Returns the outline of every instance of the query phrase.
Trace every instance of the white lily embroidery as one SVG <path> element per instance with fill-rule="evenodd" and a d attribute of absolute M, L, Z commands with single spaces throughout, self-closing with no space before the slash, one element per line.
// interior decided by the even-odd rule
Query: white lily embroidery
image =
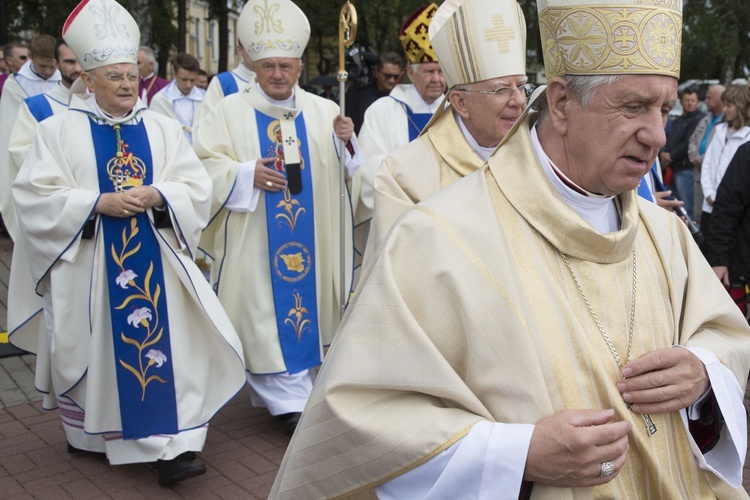
<path fill-rule="evenodd" d="M 129 270 L 123 270 L 120 274 L 116 279 L 116 283 L 124 289 L 128 289 L 128 283 L 138 276 L 133 270 L 127 269 Z"/>
<path fill-rule="evenodd" d="M 127 322 L 136 328 L 138 328 L 139 323 L 145 326 L 149 326 L 148 325 L 147 321 L 152 319 L 152 315 L 150 309 L 146 307 L 142 307 L 133 311 L 128 317 Z"/>
<path fill-rule="evenodd" d="M 159 350 L 155 349 L 150 349 L 145 356 L 151 360 L 148 364 L 156 364 L 157 368 L 161 367 L 163 363 L 167 362 L 167 356 Z"/>

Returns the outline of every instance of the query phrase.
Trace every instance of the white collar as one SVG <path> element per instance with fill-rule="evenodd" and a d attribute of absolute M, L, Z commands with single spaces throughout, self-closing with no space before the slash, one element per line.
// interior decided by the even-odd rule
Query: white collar
<path fill-rule="evenodd" d="M 170 101 L 173 101 L 181 99 L 185 99 L 199 102 L 204 100 L 205 96 L 205 91 L 195 86 L 193 87 L 188 95 L 184 95 L 178 88 L 175 80 L 174 80 L 161 90 Z"/>
<path fill-rule="evenodd" d="M 94 94 L 72 94 L 71 101 L 69 109 L 80 111 L 85 113 L 99 122 L 111 125 L 122 124 L 136 124 L 140 122 L 142 113 L 147 109 L 140 97 L 131 111 L 120 117 L 112 117 L 101 108 L 96 101 Z"/>
<path fill-rule="evenodd" d="M 533 126 L 530 132 L 533 146 L 544 171 L 552 184 L 567 204 L 572 208 L 585 220 L 600 233 L 605 234 L 619 230 L 619 218 L 614 201 L 614 196 L 605 196 L 597 195 L 587 196 L 576 191 L 570 187 L 562 180 L 561 175 L 568 182 L 585 191 L 574 183 L 557 168 L 553 167 L 551 161 L 541 145 L 537 135 L 536 126 Z"/>
<path fill-rule="evenodd" d="M 486 147 L 480 146 L 467 128 L 461 117 L 456 113 L 452 113 L 456 120 L 467 142 L 482 160 L 486 162 L 491 155 L 495 151 L 497 147 Z"/>
<path fill-rule="evenodd" d="M 409 97 L 412 102 L 420 103 L 432 113 L 434 114 L 437 110 L 442 102 L 441 98 L 437 99 L 431 103 L 427 103 L 421 96 L 417 90 L 414 84 L 410 84 L 406 90 L 406 93 L 409 94 Z M 411 111 L 419 112 L 415 110 Z"/>
<path fill-rule="evenodd" d="M 259 83 L 256 82 L 256 87 L 260 94 L 270 103 L 275 106 L 280 107 L 291 109 L 295 109 L 295 91 L 296 85 L 292 88 L 292 92 L 289 98 L 282 100 L 277 100 L 270 97 L 263 91 Z"/>
<path fill-rule="evenodd" d="M 57 69 L 50 78 L 45 79 L 33 70 L 33 63 L 30 58 L 20 69 L 17 74 L 25 78 L 33 81 L 44 82 L 56 82 L 61 80 L 61 73 Z"/>

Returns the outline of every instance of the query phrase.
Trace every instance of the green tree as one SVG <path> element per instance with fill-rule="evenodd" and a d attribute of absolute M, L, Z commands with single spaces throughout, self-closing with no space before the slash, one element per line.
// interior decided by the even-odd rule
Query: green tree
<path fill-rule="evenodd" d="M 59 0 L 52 2 L 40 0 L 2 0 L 5 14 L 5 25 L 7 37 L 2 43 L 6 43 L 14 40 L 21 39 L 29 32 L 36 34 L 46 34 L 56 37 L 61 36 L 62 27 L 68 15 L 79 2 L 79 0 Z"/>

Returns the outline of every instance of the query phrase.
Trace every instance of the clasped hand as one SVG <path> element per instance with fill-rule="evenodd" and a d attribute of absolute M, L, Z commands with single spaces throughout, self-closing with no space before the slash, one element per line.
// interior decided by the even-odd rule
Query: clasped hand
<path fill-rule="evenodd" d="M 136 214 L 142 213 L 151 208 L 164 205 L 164 200 L 159 191 L 150 186 L 137 186 L 118 193 L 103 193 L 100 197 L 95 208 L 95 213 L 106 215 L 112 217 L 118 217 L 123 218 L 132 216 Z"/>

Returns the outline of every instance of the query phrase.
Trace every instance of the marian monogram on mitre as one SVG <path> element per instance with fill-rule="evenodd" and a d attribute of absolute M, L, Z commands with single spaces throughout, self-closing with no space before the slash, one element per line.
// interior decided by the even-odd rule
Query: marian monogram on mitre
<path fill-rule="evenodd" d="M 120 147 L 115 157 L 109 160 L 107 164 L 107 173 L 113 184 L 115 192 L 122 192 L 129 188 L 142 185 L 146 174 L 146 165 L 142 160 L 131 153 L 127 152 L 127 145 L 124 141 L 120 141 Z"/>

